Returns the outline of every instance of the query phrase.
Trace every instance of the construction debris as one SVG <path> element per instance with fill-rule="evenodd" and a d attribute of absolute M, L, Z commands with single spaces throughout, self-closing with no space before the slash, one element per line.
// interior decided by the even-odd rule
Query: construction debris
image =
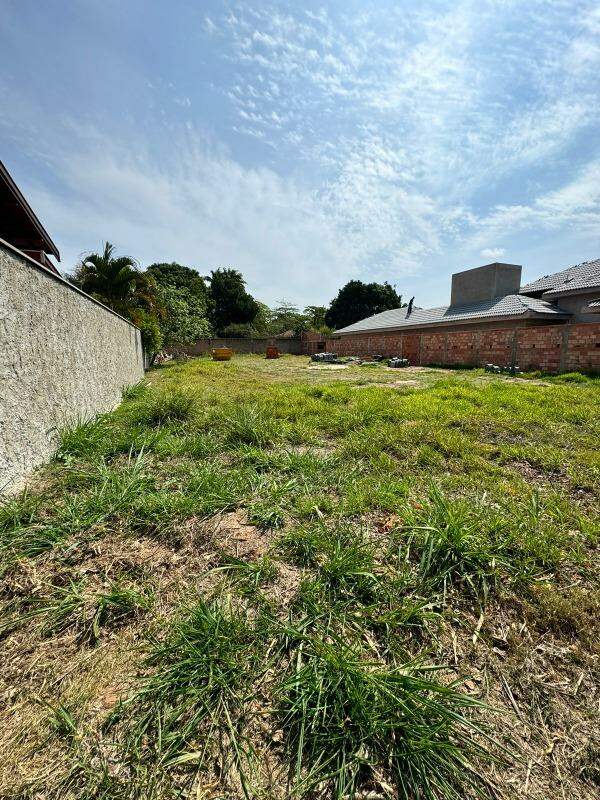
<path fill-rule="evenodd" d="M 518 365 L 512 365 L 500 366 L 489 363 L 485 365 L 485 371 L 491 373 L 497 374 L 501 374 L 518 375 L 523 373 Z"/>
<path fill-rule="evenodd" d="M 404 358 L 397 357 L 393 357 L 388 360 L 388 366 L 394 368 L 400 368 L 409 367 L 410 363 L 408 359 Z"/>

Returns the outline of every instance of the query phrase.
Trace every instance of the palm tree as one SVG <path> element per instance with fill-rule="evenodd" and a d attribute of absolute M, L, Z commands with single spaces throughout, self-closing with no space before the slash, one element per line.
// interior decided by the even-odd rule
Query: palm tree
<path fill-rule="evenodd" d="M 83 257 L 70 279 L 73 284 L 117 312 L 130 317 L 134 309 L 146 309 L 150 311 L 157 311 L 157 305 L 154 282 L 152 278 L 139 270 L 137 262 L 129 256 L 115 256 L 115 247 L 110 243 L 105 241 L 103 253 L 89 253 Z"/>

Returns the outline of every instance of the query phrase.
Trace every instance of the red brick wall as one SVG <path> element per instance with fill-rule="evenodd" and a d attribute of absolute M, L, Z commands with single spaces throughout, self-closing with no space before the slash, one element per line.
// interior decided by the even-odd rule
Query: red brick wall
<path fill-rule="evenodd" d="M 421 364 L 446 364 L 445 349 L 446 334 L 442 333 L 428 333 L 422 335 L 421 342 Z"/>
<path fill-rule="evenodd" d="M 465 331 L 453 333 L 448 338 L 445 363 L 448 365 L 478 365 L 479 331 Z"/>
<path fill-rule="evenodd" d="M 411 364 L 415 364 L 420 363 L 419 356 L 419 344 L 420 336 L 417 334 L 403 334 L 402 339 L 402 348 L 401 357 L 406 358 L 410 361 Z"/>
<path fill-rule="evenodd" d="M 490 363 L 502 366 L 512 363 L 512 356 L 515 330 L 506 329 L 495 329 L 493 330 L 484 330 L 480 331 L 480 335 L 477 360 L 478 365 L 483 365 Z"/>
<path fill-rule="evenodd" d="M 600 323 L 581 323 L 570 326 L 567 350 L 564 361 L 564 371 L 579 371 L 600 372 Z"/>
<path fill-rule="evenodd" d="M 327 340 L 326 349 L 344 355 L 368 356 L 377 354 L 406 357 L 413 365 L 426 365 L 431 364 L 477 366 L 493 363 L 501 366 L 510 365 L 514 361 L 524 371 L 539 370 L 550 372 L 567 371 L 579 371 L 600 372 L 600 322 L 513 328 L 485 329 L 474 329 L 447 332 L 429 331 L 418 333 L 359 334 Z"/>
<path fill-rule="evenodd" d="M 547 326 L 521 329 L 519 332 L 516 362 L 523 371 L 538 370 L 549 372 L 558 372 L 560 368 L 563 338 L 565 326 Z"/>

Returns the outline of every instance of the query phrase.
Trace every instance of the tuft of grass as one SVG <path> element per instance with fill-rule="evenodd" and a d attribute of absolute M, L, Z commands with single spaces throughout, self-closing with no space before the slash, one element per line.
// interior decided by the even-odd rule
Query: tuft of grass
<path fill-rule="evenodd" d="M 209 603 L 201 600 L 172 625 L 166 639 L 152 642 L 146 666 L 151 673 L 140 690 L 117 711 L 113 722 L 123 721 L 126 729 L 126 754 L 131 764 L 157 763 L 163 772 L 182 764 L 204 765 L 209 757 L 219 757 L 219 737 L 226 734 L 246 795 L 244 766 L 247 755 L 243 733 L 243 724 L 248 702 L 253 693 L 252 684 L 260 667 L 260 643 L 256 628 L 251 626 L 245 614 L 218 600 Z"/>
<path fill-rule="evenodd" d="M 585 375 L 579 372 L 573 372 L 569 373 L 563 373 L 553 378 L 554 382 L 565 383 L 571 383 L 578 384 L 589 383 L 594 379 L 587 375 Z"/>
<path fill-rule="evenodd" d="M 146 589 L 142 591 L 134 587 L 112 582 L 105 591 L 92 591 L 87 588 L 87 582 L 83 579 L 78 581 L 70 580 L 66 586 L 51 585 L 48 592 L 28 598 L 25 606 L 30 609 L 6 620 L 5 625 L 9 630 L 20 626 L 31 620 L 36 619 L 40 621 L 40 632 L 44 637 L 64 632 L 71 629 L 76 630 L 80 641 L 93 645 L 100 639 L 103 628 L 119 626 L 137 614 L 150 608 L 153 602 L 152 594 Z"/>
<path fill-rule="evenodd" d="M 253 475 L 245 470 L 227 469 L 215 462 L 208 461 L 196 464 L 192 469 L 187 465 L 184 473 L 177 476 L 152 490 L 141 493 L 132 506 L 126 521 L 134 530 L 148 534 L 161 536 L 172 533 L 173 525 L 193 517 L 202 518 L 236 507 L 250 490 Z"/>
<path fill-rule="evenodd" d="M 376 574 L 373 545 L 361 538 L 357 532 L 347 535 L 339 532 L 332 537 L 326 556 L 318 567 L 318 580 L 324 588 L 329 599 L 351 598 L 363 602 L 367 602 L 374 597 L 379 580 Z"/>
<path fill-rule="evenodd" d="M 253 445 L 264 448 L 273 444 L 278 437 L 278 429 L 273 417 L 268 415 L 264 410 L 255 405 L 238 405 L 222 419 L 222 428 L 225 441 L 230 445 Z"/>
<path fill-rule="evenodd" d="M 384 783 L 392 785 L 395 795 L 403 800 L 416 798 L 462 800 L 469 791 L 481 797 L 493 797 L 483 776 L 474 765 L 474 759 L 493 759 L 484 730 L 475 723 L 468 712 L 483 705 L 458 691 L 453 684 L 447 685 L 434 680 L 432 667 L 418 661 L 411 661 L 396 667 L 390 667 L 368 660 L 357 648 L 329 635 L 326 642 L 316 637 L 302 637 L 287 673 L 277 690 L 278 712 L 292 766 L 294 796 L 308 796 L 327 783 L 331 786 L 331 798 L 357 798 L 359 790 L 378 789 Z"/>
<path fill-rule="evenodd" d="M 75 743 L 79 736 L 79 725 L 74 710 L 61 703 L 54 705 L 48 703 L 44 703 L 49 710 L 48 723 L 51 730 L 59 737 L 66 740 L 71 744 Z"/>
<path fill-rule="evenodd" d="M 173 423 L 183 423 L 191 420 L 196 412 L 196 399 L 190 391 L 179 389 L 174 389 L 150 394 L 149 398 L 141 403 L 137 409 L 137 421 L 151 427 L 156 427 Z"/>
<path fill-rule="evenodd" d="M 25 491 L 16 497 L 4 496 L 0 496 L 0 547 L 4 535 L 10 536 L 11 533 L 23 527 L 33 524 L 38 514 L 42 501 L 42 497 L 34 495 L 27 491 Z"/>
<path fill-rule="evenodd" d="M 213 571 L 220 571 L 230 576 L 236 586 L 241 589 L 243 595 L 252 598 L 259 597 L 261 589 L 266 585 L 273 582 L 277 576 L 278 572 L 276 564 L 267 555 L 254 562 L 249 562 L 224 553 L 220 558 L 219 566 Z"/>
<path fill-rule="evenodd" d="M 71 464 L 75 459 L 86 459 L 105 452 L 107 448 L 107 442 L 111 441 L 113 437 L 109 415 L 101 415 L 91 419 L 77 420 L 65 428 L 61 433 L 60 445 L 54 456 L 55 461 Z"/>
<path fill-rule="evenodd" d="M 316 567 L 329 545 L 329 536 L 325 528 L 321 526 L 315 527 L 310 526 L 292 529 L 281 537 L 277 543 L 277 549 L 285 559 L 296 566 L 303 567 Z"/>
<path fill-rule="evenodd" d="M 132 401 L 141 399 L 148 391 L 148 385 L 144 379 L 134 384 L 123 387 L 122 392 L 122 397 L 123 401 Z"/>
<path fill-rule="evenodd" d="M 441 591 L 444 599 L 448 590 L 456 585 L 484 604 L 490 592 L 496 585 L 501 575 L 501 567 L 510 568 L 503 550 L 502 543 L 495 540 L 492 534 L 494 527 L 500 532 L 500 526 L 489 520 L 487 530 L 483 520 L 484 516 L 475 504 L 464 499 L 449 499 L 435 486 L 424 503 L 415 503 L 406 507 L 404 530 L 408 532 L 407 553 L 409 559 L 414 553 L 418 559 L 417 572 L 422 592 Z"/>

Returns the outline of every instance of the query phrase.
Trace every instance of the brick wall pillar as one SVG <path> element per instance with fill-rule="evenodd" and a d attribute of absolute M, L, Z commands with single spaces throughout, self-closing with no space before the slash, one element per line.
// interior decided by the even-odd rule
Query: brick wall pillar
<path fill-rule="evenodd" d="M 566 371 L 566 364 L 568 355 L 569 347 L 569 342 L 571 327 L 571 323 L 567 322 L 564 326 L 562 332 L 562 337 L 560 357 L 559 366 L 559 372 L 563 372 Z"/>
<path fill-rule="evenodd" d="M 515 327 L 512 340 L 511 353 L 511 366 L 518 364 L 517 358 L 518 354 L 518 329 L 519 328 Z"/>

